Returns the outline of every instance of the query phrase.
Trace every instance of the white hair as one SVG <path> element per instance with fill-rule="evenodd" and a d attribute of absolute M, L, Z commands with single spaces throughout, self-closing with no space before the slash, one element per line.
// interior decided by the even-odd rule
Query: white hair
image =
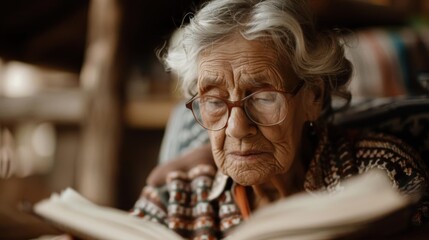
<path fill-rule="evenodd" d="M 282 56 L 288 59 L 296 75 L 311 86 L 312 80 L 321 79 L 325 81 L 325 92 L 330 106 L 330 94 L 336 94 L 350 100 L 350 94 L 344 90 L 344 86 L 350 77 L 352 70 L 351 64 L 344 56 L 344 50 L 337 38 L 330 34 L 321 34 L 316 31 L 308 7 L 303 0 L 214 0 L 205 4 L 195 16 L 191 18 L 189 23 L 180 27 L 172 37 L 168 46 L 162 53 L 160 57 L 163 61 L 167 69 L 176 73 L 181 81 L 184 92 L 188 94 L 196 93 L 198 70 L 198 59 L 202 51 L 237 33 L 241 34 L 245 39 L 252 40 L 271 41 L 275 50 Z"/>

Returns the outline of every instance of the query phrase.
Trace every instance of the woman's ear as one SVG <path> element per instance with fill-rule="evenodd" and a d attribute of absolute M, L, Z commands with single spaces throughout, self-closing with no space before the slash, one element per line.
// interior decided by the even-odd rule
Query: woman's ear
<path fill-rule="evenodd" d="M 311 85 L 309 86 L 310 88 L 313 92 L 314 96 L 313 100 L 316 102 L 322 102 L 325 90 L 324 82 L 322 79 L 318 78 L 318 79 L 313 80 Z"/>
<path fill-rule="evenodd" d="M 324 94 L 325 86 L 324 88 L 324 83 L 322 79 L 316 79 L 311 82 L 312 83 L 306 84 L 305 89 L 306 95 L 304 100 L 305 102 L 305 109 L 308 122 L 309 121 L 316 121 L 319 117 L 321 113 L 323 105 Z"/>

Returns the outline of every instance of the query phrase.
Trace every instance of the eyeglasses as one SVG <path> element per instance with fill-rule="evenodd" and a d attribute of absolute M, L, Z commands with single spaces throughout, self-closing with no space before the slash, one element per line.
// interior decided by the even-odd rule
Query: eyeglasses
<path fill-rule="evenodd" d="M 186 107 L 191 110 L 196 121 L 204 128 L 208 130 L 217 131 L 226 127 L 231 111 L 232 107 L 239 107 L 243 108 L 249 120 L 258 125 L 263 126 L 271 126 L 276 125 L 285 120 L 288 112 L 287 94 L 294 96 L 298 93 L 305 82 L 302 81 L 290 92 L 275 90 L 261 90 L 253 93 L 238 101 L 231 101 L 215 96 L 205 95 L 195 96 L 186 103 Z"/>

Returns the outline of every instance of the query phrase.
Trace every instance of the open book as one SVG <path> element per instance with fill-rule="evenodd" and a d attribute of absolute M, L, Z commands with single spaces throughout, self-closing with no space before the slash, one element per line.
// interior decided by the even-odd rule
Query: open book
<path fill-rule="evenodd" d="M 407 223 L 407 217 L 402 214 L 407 207 L 415 201 L 411 198 L 400 194 L 392 188 L 390 182 L 382 171 L 373 171 L 362 175 L 355 177 L 344 183 L 344 190 L 336 194 L 329 194 L 321 192 L 315 194 L 303 193 L 292 196 L 261 209 L 252 214 L 251 218 L 235 229 L 228 239 L 234 240 L 247 239 L 330 239 L 335 237 L 364 232 L 372 226 L 380 226 L 380 222 L 385 227 L 392 227 L 396 230 L 400 229 L 398 222 Z M 36 213 L 71 234 L 86 239 L 137 239 L 166 240 L 183 239 L 178 235 L 162 225 L 132 216 L 121 210 L 95 205 L 71 189 L 67 189 L 60 194 L 53 194 L 50 198 L 37 203 L 34 209 Z"/>

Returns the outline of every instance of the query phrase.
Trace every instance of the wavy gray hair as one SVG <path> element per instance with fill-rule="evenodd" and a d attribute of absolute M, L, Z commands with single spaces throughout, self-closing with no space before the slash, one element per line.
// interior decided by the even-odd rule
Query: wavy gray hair
<path fill-rule="evenodd" d="M 176 73 L 181 81 L 184 92 L 190 95 L 196 92 L 198 69 L 198 59 L 201 52 L 238 32 L 246 39 L 251 40 L 271 41 L 274 48 L 288 59 L 294 72 L 301 80 L 305 81 L 307 86 L 313 87 L 321 93 L 321 89 L 315 84 L 315 80 L 324 80 L 324 113 L 332 113 L 331 100 L 331 95 L 336 95 L 345 99 L 347 106 L 351 98 L 350 93 L 345 89 L 352 72 L 351 63 L 345 58 L 342 44 L 333 33 L 322 33 L 315 30 L 312 16 L 304 0 L 213 0 L 203 5 L 199 12 L 190 20 L 189 24 L 183 25 L 178 29 L 171 39 L 168 47 L 159 52 L 159 57 L 164 63 L 167 69 Z"/>

